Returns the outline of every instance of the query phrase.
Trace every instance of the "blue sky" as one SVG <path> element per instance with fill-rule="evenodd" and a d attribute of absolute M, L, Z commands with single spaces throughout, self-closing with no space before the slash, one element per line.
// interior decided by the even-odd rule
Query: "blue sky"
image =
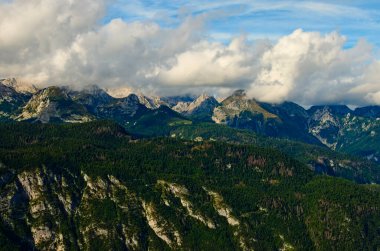
<path fill-rule="evenodd" d="M 290 33 L 296 29 L 300 28 L 306 31 L 315 31 L 326 33 L 336 31 L 347 37 L 346 47 L 352 47 L 362 37 L 375 46 L 380 48 L 380 1 L 369 0 L 365 1 L 338 0 L 332 1 L 288 1 L 260 0 L 256 1 L 244 0 L 229 1 L 225 0 L 209 0 L 205 1 L 195 0 L 190 1 L 176 0 L 169 1 L 155 0 L 119 0 L 110 7 L 105 21 L 118 17 L 122 18 L 127 21 L 154 21 L 163 26 L 174 27 L 180 24 L 183 18 L 190 15 L 204 15 L 209 16 L 207 27 L 208 34 L 211 38 L 222 41 L 227 41 L 232 37 L 240 34 L 244 34 L 253 39 L 264 38 L 275 40 Z"/>

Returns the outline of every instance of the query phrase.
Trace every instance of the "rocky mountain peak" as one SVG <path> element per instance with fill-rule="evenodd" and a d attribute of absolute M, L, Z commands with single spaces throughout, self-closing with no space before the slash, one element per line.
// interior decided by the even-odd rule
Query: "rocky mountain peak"
<path fill-rule="evenodd" d="M 38 89 L 35 85 L 28 83 L 24 81 L 20 81 L 15 78 L 8 78 L 6 79 L 0 79 L 0 84 L 9 87 L 13 89 L 17 92 L 27 94 L 32 94 L 38 91 Z"/>
<path fill-rule="evenodd" d="M 197 98 L 195 102 L 201 102 L 209 98 L 211 98 L 211 96 L 207 95 L 209 94 L 203 93 L 198 97 Z"/>
<path fill-rule="evenodd" d="M 138 98 L 140 103 L 147 107 L 149 109 L 156 109 L 160 107 L 161 105 L 166 104 L 160 97 L 156 96 L 147 96 L 142 93 L 142 92 L 138 91 L 134 92 L 131 88 L 127 87 L 119 87 L 121 88 L 106 89 L 105 91 L 111 96 L 115 98 L 119 98 L 119 99 L 128 97 L 132 94 L 136 95 Z"/>
<path fill-rule="evenodd" d="M 244 90 L 237 90 L 230 96 L 225 99 L 218 108 L 214 110 L 213 120 L 217 123 L 221 123 L 221 121 L 228 121 L 239 115 L 242 112 L 246 111 L 250 112 L 254 114 L 262 114 L 265 119 L 272 118 L 276 119 L 278 117 L 274 114 L 273 114 L 265 109 L 254 99 L 248 99 Z"/>
<path fill-rule="evenodd" d="M 90 85 L 83 88 L 83 89 L 79 91 L 68 88 L 66 90 L 71 99 L 84 105 L 89 106 L 94 106 L 96 107 L 102 104 L 106 104 L 112 101 L 113 99 L 108 93 L 96 85 Z"/>
<path fill-rule="evenodd" d="M 191 104 L 195 104 L 193 105 L 198 106 L 204 103 L 204 102 L 217 103 L 218 103 L 214 97 L 212 96 L 206 95 L 208 94 L 203 93 L 203 94 L 199 96 L 196 100 L 191 103 Z"/>
<path fill-rule="evenodd" d="M 13 88 L 8 86 L 1 83 L 0 84 L 0 95 L 2 98 L 10 96 L 15 94 L 16 93 L 17 93 Z"/>
<path fill-rule="evenodd" d="M 175 106 L 172 109 L 176 111 L 184 114 L 191 115 L 197 113 L 197 114 L 201 113 L 206 114 L 210 114 L 213 112 L 214 108 L 218 106 L 219 102 L 213 97 L 206 94 L 202 94 L 195 100 L 191 102 L 180 102 Z"/>
<path fill-rule="evenodd" d="M 70 122 L 84 122 L 92 120 L 92 116 L 88 114 L 87 110 L 82 104 L 76 103 L 72 100 L 68 93 L 67 89 L 55 86 L 51 86 L 38 91 L 31 98 L 23 108 L 21 114 L 16 117 L 17 120 L 21 121 L 25 120 L 38 121 L 45 123 L 53 121 Z"/>
<path fill-rule="evenodd" d="M 159 98 L 161 97 L 153 96 L 147 96 L 139 92 L 139 93 L 136 94 L 138 98 L 140 103 L 144 105 L 149 109 L 156 109 L 160 107 L 160 106 L 166 104 Z"/>
<path fill-rule="evenodd" d="M 132 102 L 136 103 L 140 103 L 140 99 L 139 99 L 138 95 L 132 93 L 132 94 L 129 95 L 125 98 L 124 99 L 129 101 Z"/>
<path fill-rule="evenodd" d="M 342 124 L 340 118 L 352 112 L 347 106 L 341 105 L 327 105 L 325 106 L 314 106 L 309 109 L 308 112 L 310 116 L 309 121 L 309 132 L 317 138 L 325 145 L 332 149 L 336 149 L 341 132 Z"/>
<path fill-rule="evenodd" d="M 265 109 L 254 99 L 248 99 L 244 90 L 236 90 L 232 95 L 228 97 L 222 102 L 220 106 L 216 107 L 213 112 L 212 119 L 215 123 L 219 124 L 236 125 L 237 123 L 240 125 L 244 124 L 244 129 L 255 128 L 260 127 L 261 129 L 268 119 L 274 119 L 278 120 L 278 116 L 272 113 Z M 254 116 L 258 116 L 257 118 L 253 119 Z M 243 117 L 247 117 L 243 119 L 239 119 Z"/>

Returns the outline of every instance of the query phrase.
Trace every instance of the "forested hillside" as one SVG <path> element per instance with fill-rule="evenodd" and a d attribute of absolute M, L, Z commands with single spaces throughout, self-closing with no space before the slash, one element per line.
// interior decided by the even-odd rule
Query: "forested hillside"
<path fill-rule="evenodd" d="M 316 174 L 305 164 L 275 149 L 206 140 L 199 142 L 183 139 L 160 138 L 156 139 L 136 139 L 115 123 L 98 121 L 84 124 L 2 124 L 0 132 L 0 208 L 1 212 L 0 235 L 1 248 L 7 250 L 17 249 L 92 250 L 163 250 L 167 249 L 194 250 L 377 250 L 380 246 L 380 194 L 378 185 L 360 185 L 350 181 Z"/>

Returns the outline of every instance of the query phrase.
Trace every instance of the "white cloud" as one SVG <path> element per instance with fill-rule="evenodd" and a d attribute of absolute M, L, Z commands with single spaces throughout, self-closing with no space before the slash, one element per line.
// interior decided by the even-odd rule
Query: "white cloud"
<path fill-rule="evenodd" d="M 85 0 L 78 1 L 68 0 L 16 0 L 11 2 L 0 4 L 0 77 L 19 77 L 48 84 L 69 84 L 80 85 L 97 84 L 106 88 L 127 87 L 147 92 L 154 92 L 172 94 L 188 92 L 202 92 L 206 90 L 223 95 L 236 89 L 246 88 L 249 95 L 263 101 L 274 102 L 292 100 L 305 105 L 321 103 L 345 103 L 356 105 L 371 103 L 380 104 L 380 63 L 373 60 L 371 46 L 362 40 L 352 49 L 344 49 L 345 38 L 336 32 L 324 35 L 316 32 L 306 32 L 299 30 L 281 38 L 273 44 L 266 40 L 252 42 L 244 37 L 233 38 L 228 44 L 210 41 L 204 24 L 209 17 L 205 14 L 187 18 L 177 28 L 164 28 L 153 22 L 128 22 L 121 19 L 114 19 L 104 25 L 100 21 L 104 16 L 108 1 L 104 0 L 99 1 Z"/>
<path fill-rule="evenodd" d="M 0 75 L 13 75 L 18 76 L 25 75 L 38 77 L 39 76 L 49 75 L 50 62 L 57 52 L 64 49 L 69 46 L 78 34 L 96 28 L 97 21 L 104 15 L 107 0 L 94 1 L 90 0 L 72 1 L 74 0 L 62 0 L 58 1 L 52 0 L 17 0 L 7 3 L 0 4 L 0 31 Z"/>
<path fill-rule="evenodd" d="M 242 85 L 248 81 L 257 71 L 257 58 L 261 57 L 262 50 L 257 50 L 258 46 L 247 45 L 244 37 L 233 39 L 228 46 L 223 44 L 204 41 L 195 45 L 182 53 L 175 56 L 174 63 L 168 67 L 163 67 L 156 69 L 158 79 L 161 83 L 173 86 L 179 85 L 188 86 L 228 86 L 234 88 L 238 84 Z"/>
<path fill-rule="evenodd" d="M 367 94 L 365 97 L 370 103 L 374 103 L 375 104 L 380 105 L 380 91 L 377 91 L 379 92 L 371 93 Z"/>
<path fill-rule="evenodd" d="M 270 102 L 281 102 L 285 100 L 292 100 L 307 105 L 325 103 L 346 103 L 354 105 L 364 103 L 363 92 L 353 92 L 353 90 L 363 85 L 365 80 L 364 77 L 373 63 L 372 54 L 372 47 L 364 41 L 360 41 L 354 48 L 348 49 L 343 48 L 345 40 L 344 37 L 335 32 L 325 35 L 315 32 L 304 32 L 301 30 L 297 30 L 291 34 L 280 39 L 270 50 L 266 51 L 261 59 L 261 69 L 255 80 L 251 84 L 248 94 L 260 100 Z M 377 80 L 375 89 L 380 90 L 379 81 Z M 366 87 L 364 91 L 370 91 Z"/>
<path fill-rule="evenodd" d="M 352 94 L 360 98 L 363 97 L 366 102 L 370 104 L 375 104 L 380 105 L 380 61 L 376 61 L 369 67 L 366 70 L 363 74 L 363 79 L 362 83 L 351 90 L 350 91 Z"/>
<path fill-rule="evenodd" d="M 205 17 L 201 16 L 185 19 L 181 26 L 175 29 L 164 29 L 153 23 L 138 22 L 128 23 L 120 19 L 113 19 L 109 23 L 101 25 L 100 21 L 104 15 L 108 1 L 104 0 L 97 1 L 87 0 L 80 1 L 66 0 L 59 1 L 53 0 L 16 0 L 8 3 L 0 4 L 0 69 L 1 77 L 13 76 L 32 79 L 47 84 L 84 84 L 96 83 L 102 85 L 116 86 L 125 84 L 136 85 L 144 81 L 143 76 L 152 68 L 167 61 L 168 57 L 184 50 L 199 40 Z"/>
<path fill-rule="evenodd" d="M 155 78 L 163 85 L 177 86 L 214 87 L 223 87 L 223 93 L 228 88 L 232 89 L 245 88 L 249 96 L 265 102 L 281 102 L 289 99 L 304 105 L 339 103 L 353 105 L 361 105 L 369 103 L 378 103 L 378 93 L 380 89 L 380 63 L 374 60 L 372 56 L 372 46 L 362 39 L 354 48 L 344 49 L 346 38 L 335 32 L 324 35 L 317 32 L 305 32 L 301 30 L 296 30 L 291 34 L 280 39 L 272 46 L 266 42 L 249 43 L 241 38 L 234 39 L 230 44 L 226 45 L 218 43 L 202 42 L 175 56 L 171 63 L 156 70 Z"/>

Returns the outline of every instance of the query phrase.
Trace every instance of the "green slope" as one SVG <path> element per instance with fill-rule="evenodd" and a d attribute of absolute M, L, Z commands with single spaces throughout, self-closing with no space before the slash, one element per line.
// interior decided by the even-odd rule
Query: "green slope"
<path fill-rule="evenodd" d="M 0 125 L 0 196 L 1 212 L 0 239 L 8 249 L 28 245 L 39 249 L 106 250 L 170 250 L 272 250 L 285 249 L 308 250 L 376 250 L 380 244 L 380 196 L 376 186 L 360 185 L 335 178 L 317 176 L 304 164 L 291 158 L 277 150 L 217 142 L 198 142 L 166 138 L 150 140 L 134 140 L 121 127 L 109 122 L 96 122 L 78 125 L 33 125 L 24 123 Z"/>
<path fill-rule="evenodd" d="M 200 136 L 203 140 L 215 141 L 219 141 L 242 144 L 249 144 L 261 147 L 273 148 L 286 154 L 298 160 L 307 165 L 318 173 L 324 173 L 333 176 L 343 177 L 361 183 L 380 183 L 380 167 L 378 164 L 353 156 L 331 150 L 327 148 L 295 141 L 283 139 L 266 137 L 255 134 L 247 130 L 241 130 L 230 128 L 226 126 L 209 123 L 197 123 L 195 124 L 178 127 L 171 131 L 171 136 L 182 139 L 193 140 Z"/>

